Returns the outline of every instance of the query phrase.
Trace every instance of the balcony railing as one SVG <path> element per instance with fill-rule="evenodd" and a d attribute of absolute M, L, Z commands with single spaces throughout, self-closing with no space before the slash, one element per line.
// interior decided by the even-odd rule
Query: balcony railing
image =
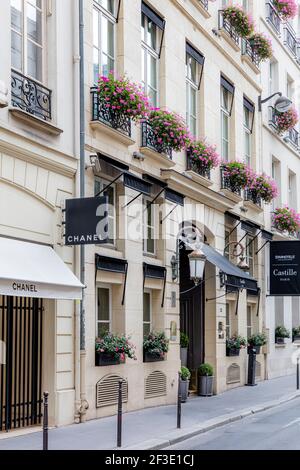
<path fill-rule="evenodd" d="M 100 100 L 98 95 L 97 88 L 91 88 L 92 104 L 92 121 L 98 121 L 120 132 L 129 137 L 131 137 L 132 130 L 131 121 L 130 117 L 127 116 L 108 107 L 107 103 Z"/>
<path fill-rule="evenodd" d="M 290 142 L 293 147 L 295 147 L 296 150 L 299 150 L 299 132 L 294 128 L 293 128 L 288 131 L 287 138 L 288 142 Z"/>
<path fill-rule="evenodd" d="M 240 186 L 236 185 L 230 178 L 230 177 L 225 175 L 226 171 L 227 170 L 223 167 L 220 168 L 221 174 L 221 189 L 225 189 L 230 191 L 240 196 L 241 196 L 241 190 Z"/>
<path fill-rule="evenodd" d="M 269 125 L 274 128 L 277 129 L 277 125 L 276 112 L 274 107 L 270 106 L 269 107 Z"/>
<path fill-rule="evenodd" d="M 142 122 L 141 128 L 142 134 L 142 144 L 141 142 L 142 147 L 148 148 L 160 154 L 164 154 L 168 156 L 171 161 L 172 159 L 172 148 L 168 147 L 168 146 L 158 142 L 158 139 L 151 126 L 148 122 Z"/>
<path fill-rule="evenodd" d="M 266 4 L 267 10 L 266 19 L 267 21 L 273 28 L 278 35 L 280 35 L 281 31 L 281 19 L 279 15 L 277 10 L 273 4 L 271 0 Z"/>
<path fill-rule="evenodd" d="M 262 206 L 262 200 L 260 196 L 258 196 L 256 191 L 248 190 L 246 190 L 244 194 L 244 197 L 245 201 L 251 202 L 257 206 L 260 207 Z"/>
<path fill-rule="evenodd" d="M 228 20 L 224 18 L 224 14 L 223 10 L 219 10 L 219 30 L 225 30 L 227 33 L 237 46 L 240 46 L 240 38 L 236 31 Z"/>
<path fill-rule="evenodd" d="M 287 47 L 294 57 L 297 57 L 297 53 L 298 43 L 295 31 L 289 23 L 284 24 L 284 43 Z"/>
<path fill-rule="evenodd" d="M 211 179 L 211 173 L 210 169 L 201 166 L 201 162 L 197 163 L 191 156 L 191 155 L 190 151 L 187 151 L 187 169 L 188 171 L 192 171 L 203 177 L 208 178 L 206 179 Z"/>
<path fill-rule="evenodd" d="M 11 98 L 12 106 L 20 109 L 45 121 L 51 121 L 51 101 L 52 93 L 53 92 L 36 81 L 12 69 L 11 82 Z"/>
<path fill-rule="evenodd" d="M 255 52 L 251 44 L 248 39 L 243 39 L 242 44 L 242 55 L 249 57 L 253 63 L 256 67 L 259 67 L 260 63 L 260 61 L 259 56 Z"/>
<path fill-rule="evenodd" d="M 208 11 L 208 5 L 209 1 L 207 0 L 198 0 L 202 7 L 207 11 Z"/>

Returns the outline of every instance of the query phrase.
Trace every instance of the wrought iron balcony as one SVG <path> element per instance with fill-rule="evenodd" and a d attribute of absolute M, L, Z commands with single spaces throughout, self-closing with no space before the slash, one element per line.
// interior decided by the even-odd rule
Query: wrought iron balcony
<path fill-rule="evenodd" d="M 201 162 L 198 163 L 192 158 L 190 150 L 188 150 L 187 153 L 187 171 L 192 171 L 203 177 L 208 178 L 206 179 L 211 179 L 211 173 L 210 169 L 204 168 L 206 167 L 201 166 Z"/>
<path fill-rule="evenodd" d="M 277 129 L 277 125 L 276 112 L 274 107 L 270 106 L 269 107 L 269 125 L 274 128 Z"/>
<path fill-rule="evenodd" d="M 280 35 L 281 31 L 281 19 L 279 15 L 277 10 L 272 1 L 270 1 L 266 4 L 267 10 L 266 19 L 267 21 L 273 28 L 277 34 L 278 35 Z"/>
<path fill-rule="evenodd" d="M 299 150 L 299 132 L 294 128 L 293 128 L 289 130 L 287 136 L 286 135 L 286 140 L 297 150 Z"/>
<path fill-rule="evenodd" d="M 225 189 L 230 191 L 234 193 L 240 197 L 242 192 L 240 186 L 236 185 L 231 179 L 229 175 L 228 177 L 225 173 L 226 173 L 226 168 L 223 166 L 222 165 L 220 169 L 221 173 L 221 189 Z"/>
<path fill-rule="evenodd" d="M 25 76 L 19 72 L 12 70 L 11 81 L 11 98 L 12 106 L 20 109 L 45 121 L 50 121 L 52 117 L 51 114 L 51 105 L 52 91 L 42 85 L 36 81 L 30 78 Z"/>
<path fill-rule="evenodd" d="M 208 11 L 208 5 L 209 1 L 207 0 L 198 0 L 199 2 L 206 11 Z"/>
<path fill-rule="evenodd" d="M 297 53 L 298 43 L 296 35 L 296 33 L 292 27 L 289 23 L 285 23 L 284 28 L 284 43 L 294 57 L 297 57 Z"/>
<path fill-rule="evenodd" d="M 164 154 L 168 156 L 171 161 L 172 159 L 172 148 L 171 148 L 164 144 L 158 142 L 158 139 L 151 126 L 148 122 L 142 122 L 141 126 L 142 136 L 142 141 L 141 146 L 149 149 L 161 154 Z"/>
<path fill-rule="evenodd" d="M 240 37 L 237 33 L 236 31 L 228 20 L 224 18 L 224 14 L 223 10 L 219 10 L 219 30 L 224 30 L 230 37 L 237 46 L 240 46 Z"/>
<path fill-rule="evenodd" d="M 257 68 L 259 68 L 260 62 L 259 56 L 255 52 L 251 44 L 248 39 L 243 39 L 242 44 L 242 55 L 249 57 L 253 63 Z"/>
<path fill-rule="evenodd" d="M 91 88 L 92 104 L 92 121 L 98 121 L 120 132 L 129 137 L 131 137 L 132 130 L 131 121 L 130 117 L 127 116 L 108 107 L 107 103 L 100 100 L 97 90 L 97 88 Z"/>
<path fill-rule="evenodd" d="M 260 207 L 262 207 L 262 200 L 260 196 L 258 196 L 257 192 L 249 189 L 247 190 L 245 190 L 244 197 L 245 201 L 251 202 L 257 206 Z"/>

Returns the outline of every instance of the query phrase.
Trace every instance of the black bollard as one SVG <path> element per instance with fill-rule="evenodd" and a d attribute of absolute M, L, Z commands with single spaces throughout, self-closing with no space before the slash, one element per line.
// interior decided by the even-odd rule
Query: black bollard
<path fill-rule="evenodd" d="M 48 450 L 48 400 L 49 394 L 48 392 L 44 392 L 44 398 L 43 402 L 44 406 L 43 419 L 43 450 L 46 451 Z"/>
<path fill-rule="evenodd" d="M 178 393 L 177 410 L 177 429 L 181 429 L 181 404 L 182 400 L 180 384 L 181 377 L 181 373 L 179 371 L 178 376 Z"/>
<path fill-rule="evenodd" d="M 299 390 L 300 388 L 300 381 L 299 372 L 300 374 L 299 367 L 299 357 L 297 357 L 297 369 L 296 367 L 297 373 L 297 390 Z"/>
<path fill-rule="evenodd" d="M 249 348 L 248 370 L 248 381 L 247 386 L 256 386 L 255 379 L 256 381 L 256 349 L 254 348 Z"/>
<path fill-rule="evenodd" d="M 118 407 L 117 426 L 117 447 L 120 448 L 122 447 L 122 380 L 119 381 L 118 400 Z"/>

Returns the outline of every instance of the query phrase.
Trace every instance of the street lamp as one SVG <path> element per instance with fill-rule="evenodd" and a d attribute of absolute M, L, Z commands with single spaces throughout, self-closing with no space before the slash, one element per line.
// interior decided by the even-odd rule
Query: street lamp
<path fill-rule="evenodd" d="M 200 248 L 198 248 L 189 255 L 190 273 L 190 277 L 193 282 L 194 280 L 195 286 L 198 286 L 201 281 L 203 280 L 206 261 L 207 258 Z"/>
<path fill-rule="evenodd" d="M 280 113 L 283 113 L 288 111 L 292 106 L 292 101 L 288 98 L 284 96 L 283 96 L 281 92 L 276 92 L 267 98 L 263 100 L 261 95 L 259 96 L 258 105 L 259 112 L 263 111 L 262 110 L 262 105 L 270 100 L 274 97 L 278 95 L 279 97 L 276 101 L 274 105 L 276 111 Z"/>

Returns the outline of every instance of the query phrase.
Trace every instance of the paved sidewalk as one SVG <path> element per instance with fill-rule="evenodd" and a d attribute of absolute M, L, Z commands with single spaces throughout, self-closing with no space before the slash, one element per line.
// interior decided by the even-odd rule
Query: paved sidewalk
<path fill-rule="evenodd" d="M 257 387 L 242 387 L 211 398 L 190 398 L 188 402 L 182 406 L 182 430 L 176 430 L 176 406 L 159 407 L 126 414 L 123 419 L 123 449 L 146 449 L 163 448 L 192 436 L 265 410 L 299 397 L 300 393 L 296 391 L 296 376 L 289 376 L 260 383 Z M 116 449 L 116 416 L 88 422 L 84 424 L 49 430 L 49 449 L 54 450 L 85 450 Z M 0 439 L 0 450 L 42 450 L 42 432 L 36 432 L 24 436 Z"/>

